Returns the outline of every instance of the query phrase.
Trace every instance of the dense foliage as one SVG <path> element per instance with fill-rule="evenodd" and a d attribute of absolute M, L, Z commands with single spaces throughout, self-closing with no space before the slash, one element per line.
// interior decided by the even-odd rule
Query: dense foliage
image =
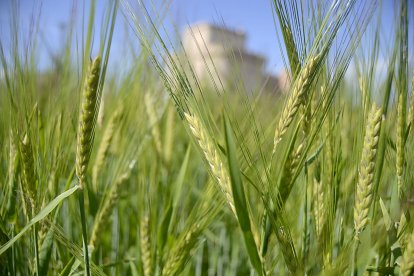
<path fill-rule="evenodd" d="M 414 33 L 410 28 L 413 5 L 404 0 L 397 4 L 394 36 L 382 48 L 380 5 L 374 1 L 291 1 L 273 0 L 272 5 L 291 80 L 288 92 L 273 95 L 258 91 L 245 91 L 242 80 L 236 85 L 205 85 L 195 76 L 181 47 L 172 44 L 174 34 L 166 34 L 162 24 L 164 11 L 138 1 L 123 1 L 119 11 L 117 1 L 107 6 L 99 35 L 94 32 L 95 2 L 92 2 L 82 39 L 76 39 L 74 32 L 68 31 L 65 45 L 48 72 L 36 68 L 36 34 L 29 48 L 20 41 L 18 11 L 12 17 L 10 47 L 1 42 L 0 119 L 0 275 L 110 274 L 123 275 L 316 275 L 380 273 L 411 275 L 414 271 L 413 191 L 414 139 L 412 127 L 414 123 L 414 100 L 411 81 L 414 77 L 409 64 L 409 41 Z M 111 71 L 109 60 L 114 25 L 120 10 L 135 32 L 133 63 L 124 73 Z M 382 74 L 377 74 L 380 48 L 386 53 Z M 357 69 L 351 85 L 345 74 L 350 64 Z M 99 52 L 92 51 L 94 36 L 99 45 Z M 206 61 L 214 80 L 214 65 Z M 73 41 L 80 44 L 75 51 Z"/>

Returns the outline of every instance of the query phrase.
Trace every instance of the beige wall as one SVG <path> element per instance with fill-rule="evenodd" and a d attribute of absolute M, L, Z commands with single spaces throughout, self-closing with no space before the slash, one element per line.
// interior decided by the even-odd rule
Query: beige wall
<path fill-rule="evenodd" d="M 225 87 L 229 87 L 240 86 L 240 80 L 248 92 L 251 93 L 263 87 L 267 89 L 265 83 L 270 77 L 264 72 L 265 59 L 261 56 L 248 52 L 245 48 L 246 35 L 242 31 L 231 30 L 204 23 L 197 23 L 185 29 L 182 35 L 182 43 L 187 56 L 193 68 L 199 79 L 211 84 L 212 80 L 220 87 L 220 79 Z M 275 83 L 275 77 L 271 76 L 273 85 Z M 278 90 L 272 88 L 272 92 Z"/>

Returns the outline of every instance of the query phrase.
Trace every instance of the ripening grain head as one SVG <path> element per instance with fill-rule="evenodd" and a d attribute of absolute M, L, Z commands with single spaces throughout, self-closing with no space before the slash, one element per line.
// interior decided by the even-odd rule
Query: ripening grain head
<path fill-rule="evenodd" d="M 356 194 L 354 212 L 355 238 L 358 239 L 359 233 L 368 225 L 368 215 L 370 206 L 373 199 L 372 196 L 372 188 L 374 173 L 375 161 L 378 145 L 379 136 L 382 118 L 382 112 L 381 108 L 377 108 L 375 104 L 371 108 L 368 119 L 364 141 L 361 160 L 359 167 L 359 177 L 356 190 Z"/>
<path fill-rule="evenodd" d="M 99 236 L 101 232 L 107 224 L 110 219 L 113 210 L 119 199 L 119 195 L 121 191 L 122 186 L 130 179 L 131 173 L 135 166 L 135 159 L 129 165 L 126 171 L 117 178 L 113 184 L 108 195 L 103 203 L 101 208 L 98 213 L 94 223 L 89 244 L 94 248 L 96 247 L 99 241 Z"/>
<path fill-rule="evenodd" d="M 86 179 L 86 172 L 89 161 L 94 135 L 95 116 L 99 108 L 97 98 L 98 100 L 98 88 L 101 65 L 101 60 L 98 56 L 93 62 L 90 67 L 87 77 L 82 95 L 82 102 L 80 112 L 78 130 L 76 164 L 76 173 L 79 179 L 80 185 L 83 189 Z"/>
<path fill-rule="evenodd" d="M 299 107 L 302 103 L 303 96 L 307 93 L 312 77 L 314 73 L 320 57 L 319 54 L 309 59 L 309 60 L 299 74 L 298 78 L 295 82 L 291 93 L 286 103 L 278 123 L 277 127 L 275 131 L 273 153 L 275 152 L 278 144 L 281 140 L 283 136 L 292 122 L 294 117 L 298 111 Z"/>
<path fill-rule="evenodd" d="M 198 144 L 202 150 L 209 165 L 212 173 L 225 197 L 228 204 L 235 215 L 236 215 L 232 193 L 231 189 L 230 178 L 229 174 L 220 157 L 216 149 L 214 144 L 211 140 L 209 136 L 201 122 L 197 116 L 184 113 L 186 119 L 189 124 L 190 129 L 196 140 Z"/>
<path fill-rule="evenodd" d="M 31 142 L 29 138 L 28 134 L 25 134 L 23 141 L 21 141 L 21 152 L 23 171 L 23 185 L 22 185 L 27 207 L 30 207 L 31 210 L 28 210 L 28 213 L 32 215 L 35 211 L 36 193 L 36 189 L 37 189 L 36 185 L 37 181 L 35 171 L 34 160 Z"/>
<path fill-rule="evenodd" d="M 94 189 L 96 192 L 98 188 L 98 176 L 105 163 L 116 129 L 119 123 L 119 119 L 121 118 L 122 112 L 122 107 L 112 114 L 106 127 L 101 140 L 95 160 L 93 168 L 93 178 L 92 176 Z"/>

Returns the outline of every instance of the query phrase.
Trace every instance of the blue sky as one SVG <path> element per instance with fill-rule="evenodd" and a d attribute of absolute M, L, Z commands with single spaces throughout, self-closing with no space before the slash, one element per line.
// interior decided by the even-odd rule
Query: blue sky
<path fill-rule="evenodd" d="M 182 27 L 188 22 L 206 21 L 216 23 L 221 25 L 224 21 L 225 26 L 245 31 L 247 35 L 247 48 L 252 51 L 268 57 L 268 68 L 273 69 L 283 67 L 283 63 L 280 57 L 280 53 L 277 42 L 276 31 L 272 14 L 272 6 L 270 0 L 259 1 L 243 0 L 239 1 L 235 0 L 209 0 L 201 1 L 177 0 L 173 5 L 172 9 L 176 11 L 178 22 Z M 186 23 L 183 19 L 188 18 Z"/>
<path fill-rule="evenodd" d="M 224 23 L 227 26 L 245 31 L 247 35 L 247 48 L 251 51 L 267 57 L 267 70 L 274 73 L 283 69 L 283 63 L 280 50 L 277 42 L 276 31 L 273 18 L 271 0 L 172 0 L 167 21 L 175 23 L 181 31 L 187 24 L 202 21 L 206 21 L 220 24 Z M 57 1 L 53 0 L 34 1 L 28 0 L 21 0 L 20 5 L 22 28 L 23 34 L 29 30 L 31 15 L 34 9 L 35 13 L 41 12 L 40 29 L 43 36 L 39 45 L 41 52 L 40 62 L 47 58 L 46 45 L 52 49 L 57 49 L 62 41 L 62 28 L 68 21 L 71 15 L 73 3 L 77 3 L 77 13 L 81 15 L 84 1 L 68 0 Z M 119 61 L 123 55 L 125 43 L 125 20 L 123 16 L 118 16 L 113 45 L 111 52 L 113 60 Z M 383 35 L 384 41 L 392 30 L 393 22 L 393 13 L 394 0 L 384 0 L 382 16 Z M 9 20 L 11 0 L 0 0 L 0 33 L 2 40 L 6 40 L 9 35 L 9 31 L 7 27 Z M 96 20 L 98 26 L 103 15 L 107 1 L 98 0 Z M 154 0 L 159 6 L 160 0 Z"/>
<path fill-rule="evenodd" d="M 280 57 L 271 9 L 271 2 L 268 0 L 259 1 L 213 0 L 193 1 L 189 0 L 173 0 L 171 4 L 167 21 L 176 23 L 181 31 L 188 24 L 201 21 L 206 21 L 221 24 L 224 22 L 227 26 L 245 31 L 248 35 L 247 44 L 248 49 L 270 58 L 269 64 L 269 68 L 282 65 Z M 26 31 L 30 16 L 34 9 L 37 13 L 41 8 L 41 15 L 40 28 L 45 38 L 47 44 L 56 47 L 61 42 L 62 36 L 61 32 L 63 24 L 68 21 L 73 4 L 73 0 L 58 1 L 54 0 L 46 0 L 42 1 L 42 5 L 33 5 L 34 1 L 26 0 L 22 0 L 20 6 L 22 25 Z M 7 28 L 10 10 L 9 8 L 11 0 L 0 0 L 0 33 L 3 36 L 9 36 L 9 31 Z M 121 51 L 124 34 L 124 17 L 119 15 L 116 34 L 114 38 L 113 54 L 117 56 L 117 50 Z M 106 1 L 97 1 L 97 21 L 103 13 Z M 78 14 L 82 9 L 82 1 L 78 1 Z"/>

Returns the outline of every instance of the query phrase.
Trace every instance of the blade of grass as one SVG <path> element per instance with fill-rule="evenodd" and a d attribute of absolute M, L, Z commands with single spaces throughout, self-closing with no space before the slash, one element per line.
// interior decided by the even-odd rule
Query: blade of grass
<path fill-rule="evenodd" d="M 262 263 L 261 262 L 251 228 L 251 226 L 245 194 L 241 177 L 240 170 L 237 160 L 236 153 L 236 147 L 234 143 L 233 132 L 228 118 L 225 115 L 224 120 L 224 124 L 226 144 L 231 184 L 235 207 L 239 224 L 242 231 L 246 247 L 251 263 L 259 275 L 263 275 Z"/>
<path fill-rule="evenodd" d="M 54 199 L 44 208 L 35 216 L 31 219 L 29 223 L 17 234 L 10 240 L 5 244 L 1 246 L 0 251 L 0 255 L 1 255 L 8 249 L 18 240 L 34 225 L 38 222 L 42 220 L 54 210 L 60 203 L 61 202 L 68 197 L 78 190 L 81 187 L 77 185 L 70 189 L 62 193 Z"/>

